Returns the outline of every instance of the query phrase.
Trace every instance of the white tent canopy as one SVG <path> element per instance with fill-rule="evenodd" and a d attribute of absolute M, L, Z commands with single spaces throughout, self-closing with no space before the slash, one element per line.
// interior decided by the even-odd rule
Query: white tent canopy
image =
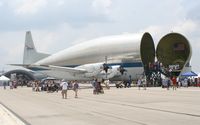
<path fill-rule="evenodd" d="M 5 76 L 2 75 L 0 78 L 0 81 L 9 81 L 10 79 Z"/>

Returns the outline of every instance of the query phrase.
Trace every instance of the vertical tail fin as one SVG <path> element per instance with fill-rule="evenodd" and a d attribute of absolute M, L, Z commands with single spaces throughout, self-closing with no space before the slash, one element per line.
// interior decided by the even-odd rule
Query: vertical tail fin
<path fill-rule="evenodd" d="M 32 64 L 44 58 L 49 56 L 49 54 L 46 54 L 37 52 L 33 42 L 31 32 L 29 31 L 26 32 L 25 40 L 24 53 L 23 60 L 23 64 Z"/>

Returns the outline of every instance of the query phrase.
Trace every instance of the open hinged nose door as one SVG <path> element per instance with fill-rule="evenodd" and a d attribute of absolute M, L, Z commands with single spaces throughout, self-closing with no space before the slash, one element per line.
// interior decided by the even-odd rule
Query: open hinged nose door
<path fill-rule="evenodd" d="M 154 42 L 150 34 L 146 32 L 146 34 L 145 32 L 141 40 L 140 49 L 141 58 L 143 65 L 145 71 L 148 71 L 149 69 L 149 64 L 152 63 L 150 64 L 154 63 L 155 59 L 155 49 Z"/>
<path fill-rule="evenodd" d="M 156 54 L 158 61 L 162 63 L 163 67 L 167 68 L 165 69 L 170 69 L 171 74 L 169 75 L 174 76 L 179 76 L 181 72 L 185 66 L 190 60 L 192 51 L 191 52 L 191 47 L 188 40 L 181 34 L 172 32 L 164 36 L 159 42 L 157 46 L 156 53 Z"/>

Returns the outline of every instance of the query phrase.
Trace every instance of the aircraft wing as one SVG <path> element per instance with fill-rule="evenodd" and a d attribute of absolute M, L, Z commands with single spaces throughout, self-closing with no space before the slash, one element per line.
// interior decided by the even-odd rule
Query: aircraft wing
<path fill-rule="evenodd" d="M 48 65 L 31 65 L 31 67 L 37 68 L 41 68 L 49 70 L 60 71 L 72 73 L 87 73 L 87 70 L 79 68 L 64 67 L 60 66 Z"/>
<path fill-rule="evenodd" d="M 15 66 L 28 67 L 30 65 L 28 64 L 6 64 L 8 65 Z"/>

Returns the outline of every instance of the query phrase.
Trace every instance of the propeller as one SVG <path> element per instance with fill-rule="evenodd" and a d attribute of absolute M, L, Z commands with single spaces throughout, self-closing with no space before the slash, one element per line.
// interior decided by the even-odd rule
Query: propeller
<path fill-rule="evenodd" d="M 103 65 L 103 70 L 107 73 L 109 68 L 110 68 L 105 62 Z"/>
<path fill-rule="evenodd" d="M 122 76 L 124 73 L 124 72 L 128 71 L 121 66 L 119 68 L 119 72 L 120 72 Z"/>
<path fill-rule="evenodd" d="M 105 71 L 106 75 L 106 80 L 107 78 L 107 73 L 109 68 L 110 68 L 107 63 L 107 56 L 105 56 L 105 63 L 103 65 L 103 70 Z"/>

